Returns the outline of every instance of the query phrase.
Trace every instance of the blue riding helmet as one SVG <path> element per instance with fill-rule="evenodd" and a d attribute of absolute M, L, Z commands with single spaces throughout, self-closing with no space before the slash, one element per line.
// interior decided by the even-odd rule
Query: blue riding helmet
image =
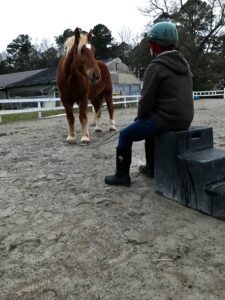
<path fill-rule="evenodd" d="M 148 41 L 152 41 L 162 46 L 167 47 L 176 46 L 178 41 L 178 33 L 176 27 L 173 23 L 165 21 L 161 22 L 159 22 L 153 25 L 150 29 L 147 38 L 148 36 Z"/>

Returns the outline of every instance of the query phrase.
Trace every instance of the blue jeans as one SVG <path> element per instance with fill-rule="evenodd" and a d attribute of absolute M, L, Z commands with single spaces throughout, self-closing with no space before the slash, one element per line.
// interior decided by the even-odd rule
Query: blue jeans
<path fill-rule="evenodd" d="M 131 150 L 133 142 L 135 142 L 152 138 L 157 134 L 164 131 L 165 130 L 160 129 L 150 118 L 137 118 L 132 124 L 128 126 L 121 130 L 119 137 L 118 148 L 122 150 Z"/>

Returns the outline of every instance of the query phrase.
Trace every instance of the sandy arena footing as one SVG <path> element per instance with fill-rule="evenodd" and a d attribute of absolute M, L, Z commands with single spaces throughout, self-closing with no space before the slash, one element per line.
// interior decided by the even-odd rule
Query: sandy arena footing
<path fill-rule="evenodd" d="M 115 171 L 115 151 L 118 136 L 107 131 L 108 111 L 103 111 L 104 133 L 95 133 L 94 128 L 90 127 L 90 145 L 85 147 L 80 145 L 80 127 L 76 114 L 76 121 L 78 129 L 78 143 L 74 145 L 66 144 L 67 128 L 65 116 L 53 118 L 9 124 L 0 124 L 0 300 L 75 300 L 124 300 L 128 299 L 143 300 L 193 300 L 202 299 L 206 300 L 225 299 L 225 222 L 203 214 L 155 194 L 153 179 L 148 179 L 138 173 L 138 166 L 144 162 L 144 142 L 134 143 L 131 171 L 132 184 L 131 188 L 106 186 L 103 177 Z M 213 127 L 215 147 L 225 149 L 225 100 L 195 100 L 195 118 L 193 124 Z M 134 120 L 137 108 L 115 109 L 115 117 L 118 131 Z"/>

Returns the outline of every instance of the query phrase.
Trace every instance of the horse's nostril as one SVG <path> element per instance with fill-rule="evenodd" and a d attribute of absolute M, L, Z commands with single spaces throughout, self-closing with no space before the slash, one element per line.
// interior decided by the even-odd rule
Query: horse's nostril
<path fill-rule="evenodd" d="M 96 82 L 100 80 L 100 76 L 95 74 L 94 72 L 93 75 L 93 81 Z"/>

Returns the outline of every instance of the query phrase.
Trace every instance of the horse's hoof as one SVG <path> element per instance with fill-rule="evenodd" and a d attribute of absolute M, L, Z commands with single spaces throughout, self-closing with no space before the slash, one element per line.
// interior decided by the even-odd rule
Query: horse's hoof
<path fill-rule="evenodd" d="M 89 145 L 89 141 L 81 141 L 81 146 L 85 146 Z"/>
<path fill-rule="evenodd" d="M 95 130 L 95 132 L 102 132 L 103 131 L 100 127 L 96 127 Z"/>
<path fill-rule="evenodd" d="M 81 141 L 81 145 L 85 145 L 85 146 L 89 144 L 89 138 L 82 138 Z"/>
<path fill-rule="evenodd" d="M 74 137 L 68 136 L 67 138 L 67 142 L 71 144 L 75 144 L 76 143 L 76 139 Z"/>
<path fill-rule="evenodd" d="M 109 131 L 116 131 L 116 127 L 114 126 L 113 126 L 109 128 Z"/>

